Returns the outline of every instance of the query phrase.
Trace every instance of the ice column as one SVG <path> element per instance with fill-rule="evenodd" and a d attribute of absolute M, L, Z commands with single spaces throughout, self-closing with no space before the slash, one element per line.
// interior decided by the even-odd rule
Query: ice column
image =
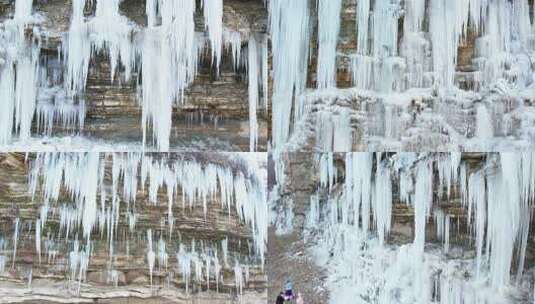
<path fill-rule="evenodd" d="M 380 152 L 377 157 L 377 169 L 375 178 L 374 213 L 374 217 L 380 244 L 383 245 L 386 237 L 390 230 L 391 225 L 392 203 L 392 187 L 391 182 L 390 169 L 383 164 L 380 163 Z"/>
<path fill-rule="evenodd" d="M 414 203 L 415 215 L 415 231 L 414 248 L 419 256 L 418 259 L 421 259 L 424 251 L 426 218 L 430 213 L 432 201 L 433 189 L 433 178 L 431 165 L 425 160 L 422 160 L 417 166 Z"/>
<path fill-rule="evenodd" d="M 13 256 L 12 267 L 14 267 L 15 266 L 17 249 L 17 245 L 19 237 L 19 229 L 20 219 L 18 218 L 15 219 L 15 224 L 13 238 Z"/>
<path fill-rule="evenodd" d="M 32 12 L 33 0 L 16 0 L 15 3 L 15 12 L 14 19 L 17 20 L 26 20 L 30 17 Z"/>
<path fill-rule="evenodd" d="M 218 72 L 221 58 L 222 47 L 223 29 L 223 0 L 203 0 L 203 11 L 204 15 L 205 27 L 208 31 L 212 54 L 212 57 L 215 61 Z"/>
<path fill-rule="evenodd" d="M 145 30 L 142 44 L 142 64 L 143 68 L 142 75 L 142 107 L 143 143 L 146 143 L 147 126 L 152 125 L 153 137 L 160 151 L 168 151 L 172 121 L 172 106 L 176 100 L 184 102 L 184 89 L 193 81 L 197 71 L 197 64 L 198 54 L 195 30 L 194 14 L 196 9 L 195 0 L 176 1 L 166 0 L 161 2 L 160 12 L 162 16 L 162 26 L 155 28 L 149 28 Z"/>
<path fill-rule="evenodd" d="M 342 0 L 318 0 L 318 29 L 318 41 L 319 45 L 318 52 L 317 75 L 317 85 L 319 89 L 334 87 L 336 86 L 336 51 L 341 19 L 340 15 L 342 4 Z"/>
<path fill-rule="evenodd" d="M 12 137 L 13 125 L 15 101 L 15 74 L 14 69 L 12 63 L 8 61 L 3 68 L 0 65 L 0 98 L 3 102 L 3 108 L 0 112 L 0 144 L 4 144 L 9 142 Z"/>
<path fill-rule="evenodd" d="M 308 0 L 294 0 L 290 1 L 282 0 L 274 0 L 269 2 L 270 22 L 270 30 L 272 39 L 273 53 L 273 78 L 274 82 L 272 102 L 273 104 L 273 143 L 275 147 L 279 146 L 285 143 L 289 137 L 290 129 L 292 106 L 294 103 L 294 94 L 299 95 L 305 88 L 307 76 L 307 68 L 309 44 L 309 13 Z"/>
<path fill-rule="evenodd" d="M 449 89 L 454 86 L 454 79 L 457 60 L 457 56 L 459 41 L 466 31 L 466 26 L 468 22 L 470 7 L 470 1 L 430 0 L 430 14 L 429 18 L 430 22 L 429 29 L 431 37 L 433 66 L 436 79 L 435 82 Z"/>
<path fill-rule="evenodd" d="M 148 228 L 147 233 L 147 241 L 148 245 L 147 260 L 149 267 L 150 279 L 150 283 L 152 287 L 153 279 L 153 272 L 156 256 L 155 252 L 153 251 L 152 236 L 152 230 Z"/>
<path fill-rule="evenodd" d="M 257 47 L 257 43 L 254 35 L 251 35 L 248 46 L 248 88 L 249 110 L 249 117 L 250 139 L 250 152 L 256 151 L 256 148 L 258 140 L 258 130 L 257 113 L 257 109 L 259 98 L 258 94 L 259 90 L 258 86 L 259 82 L 259 71 L 258 67 L 260 60 L 259 62 Z"/>
<path fill-rule="evenodd" d="M 84 9 L 86 1 L 84 0 L 72 0 L 73 9 L 67 42 L 64 46 L 64 52 L 66 55 L 66 75 L 65 79 L 67 88 L 72 95 L 77 94 L 84 90 L 86 84 L 89 66 L 90 55 L 91 55 L 90 43 L 87 38 L 88 30 L 84 20 Z"/>

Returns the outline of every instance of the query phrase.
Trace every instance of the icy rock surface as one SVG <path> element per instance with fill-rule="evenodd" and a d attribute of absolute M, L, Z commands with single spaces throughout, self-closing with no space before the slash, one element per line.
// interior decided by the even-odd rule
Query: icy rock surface
<path fill-rule="evenodd" d="M 24 279 L 31 286 L 32 277 L 39 280 L 32 293 L 46 297 L 45 282 L 62 277 L 69 290 L 55 295 L 88 298 L 94 297 L 92 287 L 95 283 L 104 285 L 103 292 L 120 294 L 131 288 L 150 286 L 150 290 L 139 291 L 141 297 L 157 296 L 161 288 L 167 292 L 179 292 L 184 298 L 202 291 L 221 293 L 221 297 L 234 295 L 247 297 L 256 286 L 262 289 L 265 245 L 267 241 L 267 206 L 265 194 L 265 158 L 262 154 L 246 155 L 212 155 L 173 154 L 167 155 L 128 153 L 42 153 L 26 155 L 4 154 L 0 156 L 2 171 L 0 182 L 10 192 L 2 192 L 2 201 L 9 198 L 18 201 L 20 216 L 2 223 L 0 231 L 0 276 L 8 284 L 16 284 L 19 274 L 26 273 Z M 0 294 L 21 300 L 28 295 L 19 288 L 5 285 L 0 290 Z M 6 184 L 6 175 L 13 176 L 16 183 Z M 1 213 L 7 212 L 6 204 L 0 203 Z M 31 212 L 23 205 L 23 201 L 30 202 Z M 236 269 L 243 269 L 236 278 L 232 275 Z M 25 178 L 17 167 L 22 166 Z"/>
<path fill-rule="evenodd" d="M 432 153 L 426 154 L 404 153 L 352 153 L 340 154 L 322 153 L 314 163 L 315 189 L 309 193 L 310 200 L 294 201 L 292 208 L 306 213 L 302 229 L 305 240 L 305 255 L 324 271 L 326 277 L 312 288 L 316 291 L 324 288 L 328 291 L 329 303 L 516 303 L 530 302 L 533 296 L 533 258 L 526 248 L 533 248 L 533 218 L 535 191 L 534 153 Z M 341 165 L 346 169 L 333 175 L 343 179 L 332 183 L 331 172 L 339 171 Z M 283 183 L 280 194 L 285 195 Z M 292 187 L 301 183 L 294 181 Z M 299 222 L 292 218 L 294 225 Z"/>
<path fill-rule="evenodd" d="M 250 36 L 258 35 L 262 41 L 265 34 L 253 32 L 242 24 L 229 29 L 223 22 L 224 0 L 202 2 L 200 9 L 195 1 L 147 0 L 144 16 L 147 26 L 143 26 L 124 15 L 120 8 L 122 0 L 72 1 L 67 31 L 63 33 L 50 32 L 51 19 L 47 21 L 46 6 L 51 4 L 39 4 L 39 8 L 45 7 L 45 12 L 34 10 L 35 1 L 17 0 L 14 5 L 14 13 L 0 25 L 0 95 L 5 102 L 2 107 L 0 145 L 27 141 L 33 137 L 52 136 L 56 129 L 77 134 L 84 132 L 85 122 L 88 111 L 96 111 L 93 107 L 88 109 L 86 97 L 90 96 L 92 107 L 96 98 L 87 91 L 93 89 L 93 76 L 100 69 L 108 71 L 111 90 L 126 90 L 141 108 L 142 146 L 156 147 L 159 151 L 169 151 L 175 110 L 184 107 L 190 112 L 195 106 L 187 107 L 192 100 L 185 96 L 197 78 L 199 69 L 204 67 L 205 55 L 210 52 L 216 78 L 225 78 L 229 75 L 220 75 L 220 68 L 225 58 L 232 58 L 237 75 L 248 72 L 240 63 L 241 51 Z M 257 147 L 259 124 L 256 113 L 268 109 L 267 100 L 267 43 L 257 43 L 258 58 L 257 68 L 253 70 L 258 83 L 263 85 L 249 88 L 249 95 L 262 96 L 266 103 L 250 103 L 250 138 L 252 151 Z M 240 105 L 225 105 L 220 99 L 241 102 L 238 98 L 210 96 L 221 110 L 247 108 L 247 103 Z M 195 19 L 196 13 L 204 16 L 204 30 L 196 28 Z M 116 99 L 124 98 L 124 93 L 112 97 Z M 229 111 L 226 115 L 231 117 L 237 115 Z M 121 103 L 120 99 L 105 102 Z M 59 25 L 52 30 L 62 31 Z M 57 42 L 56 49 L 49 47 Z M 48 39 L 60 40 L 52 43 Z"/>
<path fill-rule="evenodd" d="M 308 1 L 297 1 L 282 11 L 278 1 L 270 1 L 270 11 L 274 82 L 273 105 L 273 145 L 282 150 L 313 150 L 342 152 L 359 150 L 370 151 L 458 151 L 517 151 L 533 147 L 533 115 L 534 89 L 535 29 L 533 17 L 534 3 L 528 0 L 448 1 L 443 0 L 387 1 L 373 1 L 363 0 L 347 2 L 318 0 L 315 7 L 310 7 Z M 347 109 L 350 122 L 339 126 L 333 125 L 333 121 L 340 121 L 341 108 Z M 328 142 L 331 137 L 344 137 L 349 143 L 339 146 Z M 317 48 L 309 47 L 317 42 Z"/>

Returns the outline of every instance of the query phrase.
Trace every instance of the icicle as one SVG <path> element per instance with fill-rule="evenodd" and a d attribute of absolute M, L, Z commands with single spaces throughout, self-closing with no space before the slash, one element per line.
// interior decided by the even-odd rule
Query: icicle
<path fill-rule="evenodd" d="M 269 70 L 268 72 L 269 64 L 269 51 L 268 46 L 269 42 L 268 39 L 268 35 L 264 35 L 263 40 L 261 44 L 262 70 L 261 74 L 262 76 L 262 94 L 264 102 L 264 107 L 266 112 L 270 111 L 269 110 Z"/>
<path fill-rule="evenodd" d="M 0 66 L 0 98 L 3 102 L 3 108 L 0 112 L 0 144 L 6 144 L 11 140 L 12 136 L 14 113 L 15 105 L 14 100 L 15 102 L 15 72 L 12 63 L 8 61 L 4 67 Z"/>
<path fill-rule="evenodd" d="M 425 238 L 425 233 L 426 219 L 430 212 L 432 204 L 432 193 L 433 186 L 432 181 L 433 179 L 431 167 L 426 161 L 421 161 L 417 167 L 417 171 L 415 187 L 414 207 L 415 211 L 415 230 L 414 247 L 419 257 L 416 259 L 420 259 L 424 252 Z"/>
<path fill-rule="evenodd" d="M 243 280 L 243 270 L 241 266 L 239 264 L 237 260 L 234 267 L 235 284 L 237 291 L 238 295 L 244 294 L 243 293 L 243 287 L 244 283 Z"/>
<path fill-rule="evenodd" d="M 151 287 L 153 284 L 153 272 L 155 261 L 155 257 L 156 259 L 155 253 L 152 248 L 152 230 L 148 228 L 147 233 L 147 241 L 148 245 L 147 260 L 149 268 L 150 280 Z"/>
<path fill-rule="evenodd" d="M 453 87 L 456 66 L 459 41 L 465 33 L 468 22 L 469 12 L 469 1 L 432 0 L 430 3 L 430 14 L 429 18 L 430 22 L 429 29 L 431 36 L 432 46 L 432 55 L 434 71 L 436 75 L 436 82 L 448 89 Z"/>
<path fill-rule="evenodd" d="M 16 73 L 17 77 L 15 92 L 15 127 L 18 131 L 20 138 L 24 140 L 31 138 L 31 131 L 32 123 L 35 112 L 37 89 L 37 85 L 38 55 L 34 54 L 31 58 L 26 57 L 17 63 Z"/>
<path fill-rule="evenodd" d="M 446 215 L 445 217 L 444 230 L 444 249 L 445 253 L 447 253 L 449 252 L 450 244 L 450 215 Z"/>
<path fill-rule="evenodd" d="M 5 271 L 6 257 L 2 255 L 0 255 L 0 276 Z"/>
<path fill-rule="evenodd" d="M 352 206 L 353 214 L 353 222 L 356 227 L 362 221 L 361 227 L 364 234 L 366 235 L 370 228 L 369 222 L 371 214 L 370 214 L 372 191 L 372 183 L 373 153 L 350 153 L 351 161 L 346 158 L 346 178 L 345 183 L 347 204 Z M 381 196 L 383 211 L 387 212 L 388 208 L 388 194 Z M 388 217 L 385 213 L 380 216 L 383 229 L 388 223 Z M 388 187 L 387 181 L 381 181 L 380 187 Z M 381 170 L 380 174 L 386 173 Z M 388 230 L 382 230 L 385 232 Z"/>
<path fill-rule="evenodd" d="M 66 54 L 66 70 L 67 74 L 65 78 L 67 88 L 71 94 L 76 94 L 84 90 L 87 79 L 91 51 L 89 42 L 86 38 L 88 31 L 86 24 L 84 22 L 84 9 L 86 0 L 72 0 L 73 9 L 67 43 L 64 43 L 64 48 L 63 53 Z"/>
<path fill-rule="evenodd" d="M 134 58 L 133 46 L 130 39 L 132 27 L 126 17 L 120 15 L 119 10 L 119 5 L 122 0 L 97 0 L 95 18 L 89 21 L 88 26 L 91 33 L 91 44 L 92 48 L 96 53 L 106 51 L 110 58 L 111 74 L 111 81 L 114 81 L 116 68 L 120 62 L 125 69 L 124 74 L 127 81 L 130 79 Z"/>
<path fill-rule="evenodd" d="M 274 0 L 269 2 L 270 22 L 270 31 L 272 39 L 273 53 L 273 95 L 272 99 L 273 103 L 273 143 L 275 147 L 279 146 L 285 143 L 289 137 L 292 108 L 292 104 L 294 104 L 294 94 L 299 95 L 305 88 L 307 73 L 307 67 L 309 43 L 309 15 L 308 0 L 294 0 L 290 1 L 282 0 Z"/>
<path fill-rule="evenodd" d="M 13 238 L 13 253 L 12 268 L 14 268 L 16 262 L 17 252 L 17 247 L 19 236 L 19 225 L 20 219 L 17 217 L 15 220 L 15 224 Z"/>
<path fill-rule="evenodd" d="M 477 269 L 476 274 L 479 278 L 481 268 L 483 244 L 485 227 L 486 223 L 485 188 L 484 180 L 480 173 L 471 174 L 468 183 L 469 193 L 468 224 L 470 227 L 470 221 L 472 205 L 475 209 L 476 223 L 476 265 Z"/>
<path fill-rule="evenodd" d="M 31 16 L 32 12 L 33 0 L 19 0 L 15 1 L 15 12 L 14 19 L 18 21 L 22 20 L 26 20 Z"/>
<path fill-rule="evenodd" d="M 368 35 L 369 31 L 370 11 L 370 0 L 361 0 L 357 2 L 357 13 L 356 22 L 358 34 L 358 39 L 357 43 L 358 53 L 360 55 L 366 56 L 368 53 L 368 48 L 369 42 Z"/>
<path fill-rule="evenodd" d="M 36 251 L 38 256 L 39 262 L 40 265 L 41 263 L 41 222 L 38 218 L 38 220 L 36 220 L 35 229 L 36 232 L 35 233 Z"/>
<path fill-rule="evenodd" d="M 168 262 L 168 255 L 166 251 L 166 244 L 160 235 L 160 238 L 158 244 L 158 265 L 160 272 L 162 268 L 166 270 L 167 270 Z"/>
<path fill-rule="evenodd" d="M 441 209 L 436 209 L 434 212 L 434 218 L 435 222 L 437 239 L 442 240 L 444 240 L 445 230 L 445 215 L 443 210 Z"/>
<path fill-rule="evenodd" d="M 172 106 L 176 99 L 184 102 L 184 90 L 193 80 L 197 71 L 197 61 L 198 57 L 194 18 L 195 8 L 195 0 L 186 0 L 182 1 L 161 1 L 162 26 L 157 28 L 150 28 L 145 30 L 142 45 L 142 103 L 143 146 L 145 147 L 148 125 L 152 125 L 152 133 L 158 148 L 162 151 L 168 151 L 172 122 Z"/>
<path fill-rule="evenodd" d="M 203 0 L 203 7 L 205 27 L 208 31 L 209 38 L 212 52 L 212 57 L 216 65 L 217 71 L 219 71 L 219 67 L 221 58 L 222 47 L 223 31 L 223 0 Z"/>
<path fill-rule="evenodd" d="M 522 239 L 525 229 L 529 229 L 529 225 L 522 225 L 522 214 L 528 212 L 521 199 L 521 178 L 522 166 L 521 159 L 515 153 L 500 153 L 500 164 L 501 170 L 492 175 L 487 175 L 487 195 L 488 199 L 487 236 L 487 250 L 491 248 L 489 260 L 490 268 L 490 282 L 492 287 L 502 290 L 510 283 L 510 276 L 511 268 L 516 239 Z M 509 201 L 506 205 L 503 201 Z"/>
<path fill-rule="evenodd" d="M 214 274 L 216 282 L 216 292 L 219 292 L 219 283 L 222 267 L 219 262 L 219 260 L 217 256 L 217 251 L 216 249 L 214 256 Z"/>
<path fill-rule="evenodd" d="M 147 21 L 148 27 L 152 27 L 156 26 L 157 20 L 158 4 L 158 0 L 147 0 L 146 3 L 146 9 Z"/>
<path fill-rule="evenodd" d="M 317 195 L 312 195 L 310 198 L 310 208 L 309 212 L 307 216 L 307 224 L 311 227 L 317 227 L 318 222 L 319 224 L 320 216 L 319 203 L 319 199 Z"/>
<path fill-rule="evenodd" d="M 329 187 L 329 191 L 334 185 L 336 181 L 336 175 L 337 177 L 336 168 L 334 162 L 334 156 L 332 152 L 327 153 L 320 154 L 320 184 L 324 187 Z"/>
<path fill-rule="evenodd" d="M 249 143 L 250 151 L 251 152 L 257 151 L 256 150 L 258 139 L 258 133 L 257 110 L 258 103 L 259 99 L 258 94 L 258 82 L 259 73 L 258 66 L 260 61 L 259 60 L 257 52 L 257 43 L 254 35 L 251 35 L 248 45 L 248 88 L 249 110 L 250 145 Z"/>
<path fill-rule="evenodd" d="M 177 254 L 177 259 L 180 273 L 182 276 L 183 281 L 184 279 L 184 283 L 186 286 L 186 293 L 188 293 L 190 277 L 191 277 L 191 256 L 185 252 L 184 248 L 182 244 L 181 243 L 179 247 L 179 251 Z"/>
<path fill-rule="evenodd" d="M 33 277 L 33 269 L 30 269 L 30 270 L 27 277 L 28 279 L 28 284 L 27 282 L 28 289 L 32 290 L 31 289 Z"/>
<path fill-rule="evenodd" d="M 392 211 L 392 189 L 390 171 L 389 169 L 380 163 L 380 154 L 377 155 L 377 169 L 375 177 L 374 212 L 374 216 L 380 244 L 383 245 L 386 237 L 390 231 Z"/>
<path fill-rule="evenodd" d="M 416 32 L 420 30 L 425 14 L 425 0 L 412 0 L 410 1 L 406 1 L 405 4 L 406 15 L 405 19 L 406 31 L 408 30 L 412 32 Z"/>
<path fill-rule="evenodd" d="M 236 70 L 240 67 L 241 51 L 242 41 L 241 37 L 241 33 L 235 31 L 231 31 L 227 29 L 225 29 L 223 33 L 223 38 L 224 44 L 226 49 L 230 49 L 232 56 L 234 69 Z"/>
<path fill-rule="evenodd" d="M 226 238 L 222 240 L 221 243 L 222 248 L 223 256 L 224 265 L 228 267 L 228 238 Z"/>
<path fill-rule="evenodd" d="M 397 56 L 398 23 L 399 13 L 398 15 L 399 6 L 389 1 L 376 1 L 373 13 L 373 37 L 372 54 L 377 58 L 393 56 Z"/>
<path fill-rule="evenodd" d="M 321 89 L 335 87 L 336 85 L 336 51 L 341 20 L 340 15 L 342 4 L 342 0 L 318 0 L 318 45 L 317 82 L 317 87 Z"/>

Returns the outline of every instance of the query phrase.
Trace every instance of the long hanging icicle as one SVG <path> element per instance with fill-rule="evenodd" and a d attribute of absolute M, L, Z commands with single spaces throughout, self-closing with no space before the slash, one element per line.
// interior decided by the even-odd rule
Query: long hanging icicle
<path fill-rule="evenodd" d="M 259 61 L 257 48 L 258 48 L 256 40 L 254 36 L 255 35 L 251 35 L 248 45 L 248 89 L 249 113 L 250 145 L 249 143 L 250 152 L 256 151 L 256 147 L 258 142 L 258 132 L 257 109 L 258 104 L 259 100 L 258 92 L 259 76 L 259 71 L 258 66 L 260 61 Z"/>
<path fill-rule="evenodd" d="M 33 118 L 35 114 L 37 91 L 38 54 L 33 54 L 30 59 L 27 57 L 21 60 L 17 65 L 16 71 L 17 79 L 15 93 L 15 127 L 18 131 L 19 135 L 22 140 L 29 139 L 31 135 L 31 130 Z"/>
<path fill-rule="evenodd" d="M 274 0 L 269 2 L 270 22 L 270 30 L 272 39 L 273 53 L 273 78 L 274 82 L 272 102 L 273 120 L 273 145 L 277 148 L 287 141 L 290 131 L 291 117 L 292 109 L 296 109 L 294 105 L 294 96 L 298 95 L 304 90 L 307 77 L 307 68 L 309 44 L 309 13 L 308 0 L 294 0 L 290 1 L 282 0 Z"/>
<path fill-rule="evenodd" d="M 157 22 L 158 4 L 158 0 L 147 0 L 146 3 L 146 7 L 147 23 L 148 27 L 152 27 L 156 26 Z"/>
<path fill-rule="evenodd" d="M 35 235 L 36 251 L 38 256 L 39 264 L 41 264 L 41 220 L 37 219 L 35 225 Z"/>
<path fill-rule="evenodd" d="M 375 178 L 375 191 L 373 207 L 374 211 L 374 217 L 377 229 L 378 236 L 380 244 L 383 245 L 386 237 L 390 231 L 392 214 L 392 187 L 391 182 L 390 169 L 380 162 L 380 152 L 377 156 L 377 168 Z"/>
<path fill-rule="evenodd" d="M 19 231 L 20 223 L 20 219 L 17 217 L 15 220 L 13 239 L 13 251 L 12 268 L 14 268 L 16 262 L 17 252 L 17 246 L 19 238 Z"/>
<path fill-rule="evenodd" d="M 203 7 L 205 27 L 207 29 L 210 43 L 211 47 L 212 57 L 213 62 L 215 59 L 215 64 L 218 72 L 221 59 L 222 46 L 223 32 L 223 0 L 202 0 Z"/>
<path fill-rule="evenodd" d="M 414 199 L 415 221 L 415 231 L 414 244 L 415 252 L 419 255 L 418 260 L 423 256 L 425 241 L 425 232 L 426 220 L 431 211 L 432 201 L 433 178 L 430 164 L 424 160 L 419 163 L 417 167 Z"/>
<path fill-rule="evenodd" d="M 152 125 L 152 132 L 154 140 L 161 151 L 168 151 L 172 121 L 172 112 L 173 104 L 176 100 L 184 102 L 184 89 L 193 81 L 197 71 L 197 62 L 198 56 L 194 17 L 196 7 L 195 0 L 174 1 L 164 0 L 161 4 L 160 10 L 162 17 L 162 26 L 149 28 L 144 33 L 142 49 L 142 104 L 143 147 L 145 145 L 148 125 Z"/>
<path fill-rule="evenodd" d="M 358 35 L 357 46 L 358 51 L 356 52 L 360 55 L 365 56 L 368 54 L 369 39 L 368 36 L 369 31 L 370 11 L 370 0 L 361 0 L 357 2 L 357 12 L 356 23 Z"/>
<path fill-rule="evenodd" d="M 0 96 L 3 107 L 0 116 L 0 144 L 8 143 L 12 139 L 13 133 L 18 133 L 21 140 L 30 139 L 32 123 L 35 113 L 38 88 L 38 81 L 40 46 L 34 42 L 26 40 L 25 32 L 26 26 L 31 20 L 33 0 L 20 0 L 15 2 L 15 8 L 14 19 L 5 21 L 0 28 L 0 41 L 2 45 L 0 51 Z"/>
<path fill-rule="evenodd" d="M 372 192 L 375 190 L 372 187 L 373 153 L 346 153 L 346 173 L 345 188 L 347 205 L 353 210 L 352 219 L 354 225 L 361 228 L 364 235 L 366 235 L 370 229 L 370 222 L 372 203 Z M 376 222 L 382 227 L 384 232 L 388 231 L 389 227 L 386 213 L 376 218 Z M 388 184 L 383 179 L 385 171 L 377 172 L 380 181 L 378 187 L 375 192 L 384 187 L 388 187 Z M 380 198 L 382 204 L 379 208 L 383 211 L 387 212 L 388 208 L 388 198 L 386 194 Z M 378 193 L 373 193 L 375 195 Z"/>
<path fill-rule="evenodd" d="M 15 12 L 14 19 L 17 20 L 25 20 L 29 18 L 31 16 L 32 12 L 33 0 L 19 0 L 15 1 Z"/>
<path fill-rule="evenodd" d="M 457 54 L 460 40 L 465 33 L 469 15 L 469 1 L 430 0 L 430 21 L 429 30 L 431 35 L 433 67 L 436 78 L 436 82 L 448 89 L 454 87 L 454 78 L 458 55 Z"/>
<path fill-rule="evenodd" d="M 336 86 L 336 51 L 341 20 L 340 15 L 342 4 L 342 0 L 318 0 L 318 44 L 317 83 L 317 87 L 320 89 L 334 87 Z"/>
<path fill-rule="evenodd" d="M 87 32 L 87 27 L 84 21 L 84 9 L 86 1 L 84 0 L 73 0 L 72 5 L 72 14 L 67 43 L 62 44 L 64 48 L 63 52 L 66 57 L 66 75 L 65 80 L 67 89 L 72 95 L 77 94 L 84 90 L 87 79 L 91 51 L 89 42 L 86 38 Z"/>
<path fill-rule="evenodd" d="M 12 136 L 14 113 L 15 103 L 14 105 L 15 97 L 15 73 L 11 62 L 4 63 L 4 68 L 0 67 L 0 98 L 3 102 L 3 109 L 0 113 L 0 144 L 6 144 L 11 140 Z"/>
<path fill-rule="evenodd" d="M 148 246 L 147 253 L 147 260 L 149 268 L 150 280 L 150 284 L 152 287 L 153 283 L 153 272 L 155 263 L 156 255 L 154 251 L 153 252 L 152 235 L 152 230 L 148 228 L 147 233 L 147 242 Z"/>

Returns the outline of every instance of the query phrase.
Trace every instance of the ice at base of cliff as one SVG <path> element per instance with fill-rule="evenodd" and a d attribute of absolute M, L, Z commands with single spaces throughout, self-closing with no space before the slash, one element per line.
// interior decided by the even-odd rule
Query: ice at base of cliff
<path fill-rule="evenodd" d="M 503 112 L 508 105 L 483 101 L 483 95 L 490 99 L 505 98 L 515 105 L 515 100 L 535 100 L 535 87 L 531 88 L 515 89 L 504 95 L 495 91 L 477 92 L 454 90 L 443 96 L 436 96 L 437 92 L 430 88 L 413 88 L 401 93 L 384 93 L 355 88 L 335 89 L 307 90 L 297 98 L 300 115 L 293 126 L 293 131 L 288 141 L 276 149 L 284 151 L 297 151 L 310 148 L 311 140 L 315 138 L 312 149 L 319 151 L 345 152 L 354 150 L 357 143 L 359 150 L 368 151 L 521 151 L 534 148 L 535 128 L 535 107 L 527 105 L 520 105 L 508 112 Z"/>

